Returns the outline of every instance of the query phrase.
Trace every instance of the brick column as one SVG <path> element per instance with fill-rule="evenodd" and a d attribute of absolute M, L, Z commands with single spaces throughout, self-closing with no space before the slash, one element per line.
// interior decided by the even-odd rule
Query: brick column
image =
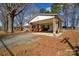
<path fill-rule="evenodd" d="M 57 19 L 53 19 L 53 33 L 56 34 L 58 28 Z"/>
<path fill-rule="evenodd" d="M 58 32 L 61 32 L 61 17 L 59 15 L 58 20 Z"/>
<path fill-rule="evenodd" d="M 53 20 L 51 19 L 49 26 L 51 32 L 53 32 Z"/>
<path fill-rule="evenodd" d="M 32 24 L 30 22 L 29 27 L 29 32 L 32 32 Z"/>
<path fill-rule="evenodd" d="M 62 22 L 58 21 L 58 32 L 61 32 L 61 23 Z"/>
<path fill-rule="evenodd" d="M 39 24 L 36 24 L 35 27 L 35 32 L 39 32 Z"/>
<path fill-rule="evenodd" d="M 42 30 L 42 25 L 39 25 L 39 32 L 42 32 L 43 28 Z"/>

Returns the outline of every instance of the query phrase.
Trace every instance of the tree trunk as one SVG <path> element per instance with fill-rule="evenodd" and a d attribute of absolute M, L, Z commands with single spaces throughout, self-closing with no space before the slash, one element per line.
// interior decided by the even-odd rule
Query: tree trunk
<path fill-rule="evenodd" d="M 6 33 L 8 29 L 8 21 L 7 16 L 5 21 L 4 22 L 3 29 Z"/>
<path fill-rule="evenodd" d="M 7 32 L 8 28 L 8 22 L 5 22 L 4 25 L 4 31 Z"/>
<path fill-rule="evenodd" d="M 64 20 L 65 18 L 64 22 L 65 30 L 67 27 L 67 6 L 65 4 L 64 9 Z"/>
<path fill-rule="evenodd" d="M 20 24 L 20 29 L 22 32 L 23 29 L 22 24 Z"/>
<path fill-rule="evenodd" d="M 13 17 L 10 15 L 8 15 L 8 32 L 12 33 L 13 31 Z"/>
<path fill-rule="evenodd" d="M 76 20 L 76 15 L 75 17 L 76 13 L 76 4 L 73 4 L 73 11 L 72 22 L 72 29 L 75 29 L 75 26 L 76 22 L 75 24 Z"/>

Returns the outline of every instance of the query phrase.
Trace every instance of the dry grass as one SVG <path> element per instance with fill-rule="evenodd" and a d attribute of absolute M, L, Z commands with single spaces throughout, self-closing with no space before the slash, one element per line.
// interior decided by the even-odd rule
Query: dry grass
<path fill-rule="evenodd" d="M 18 35 L 26 33 L 21 31 L 16 31 L 12 33 L 7 33 L 3 31 L 0 31 L 0 38 L 2 38 L 12 35 Z"/>
<path fill-rule="evenodd" d="M 67 37 L 69 37 L 69 41 L 74 45 L 78 45 L 79 47 L 79 31 L 73 30 L 67 30 L 65 31 L 64 32 L 62 36 L 61 35 L 62 38 Z"/>
<path fill-rule="evenodd" d="M 73 55 L 72 51 L 70 52 L 66 51 L 66 50 L 71 48 L 66 44 L 59 42 L 65 37 L 69 37 L 70 39 L 68 40 L 72 43 L 71 44 L 75 46 L 75 45 L 79 45 L 78 42 L 79 44 L 79 32 L 74 30 L 65 30 L 67 31 L 63 32 L 62 36 L 61 36 L 57 38 L 53 37 L 41 36 L 36 37 L 35 39 L 39 39 L 38 40 L 28 43 L 19 45 L 12 48 L 10 48 L 14 55 L 21 55 L 34 56 L 57 56 L 57 55 L 61 56 L 62 54 L 62 56 L 67 55 Z M 6 53 L 2 53 L 2 55 L 9 55 L 7 51 Z M 4 33 L 3 32 L 3 34 L 4 34 Z M 1 55 L 1 54 L 0 53 L 0 55 Z"/>

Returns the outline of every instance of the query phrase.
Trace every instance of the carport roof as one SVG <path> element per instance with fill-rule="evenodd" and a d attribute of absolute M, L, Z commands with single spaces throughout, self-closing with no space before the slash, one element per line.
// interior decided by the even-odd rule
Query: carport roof
<path fill-rule="evenodd" d="M 56 17 L 54 15 L 52 16 L 45 15 L 47 16 L 42 15 L 44 16 L 40 15 L 42 16 L 37 16 L 30 21 L 29 23 L 32 23 L 45 20 L 49 20 Z"/>

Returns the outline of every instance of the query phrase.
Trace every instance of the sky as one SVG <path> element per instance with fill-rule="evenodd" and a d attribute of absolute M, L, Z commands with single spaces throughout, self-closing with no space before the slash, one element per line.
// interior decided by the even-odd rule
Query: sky
<path fill-rule="evenodd" d="M 34 5 L 40 9 L 42 8 L 46 8 L 46 9 L 50 7 L 51 7 L 51 3 L 37 3 Z"/>
<path fill-rule="evenodd" d="M 41 8 L 47 9 L 45 10 L 51 11 L 51 3 L 38 3 L 34 4 L 37 9 L 38 7 L 39 11 Z"/>

